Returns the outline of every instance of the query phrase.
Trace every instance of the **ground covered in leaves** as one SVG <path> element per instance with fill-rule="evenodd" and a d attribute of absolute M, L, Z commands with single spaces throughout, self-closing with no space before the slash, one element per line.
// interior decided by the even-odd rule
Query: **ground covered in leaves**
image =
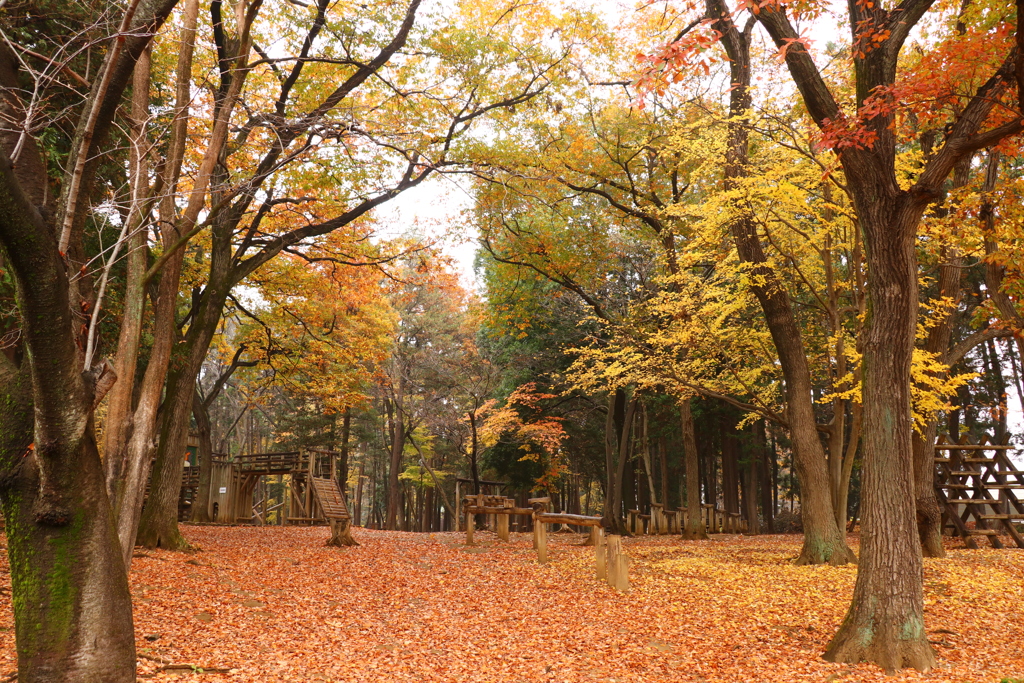
<path fill-rule="evenodd" d="M 131 568 L 141 677 L 166 681 L 180 676 L 213 681 L 436 681 L 495 683 L 529 681 L 783 681 L 947 681 L 986 683 L 1024 677 L 1024 551 L 952 549 L 947 560 L 926 560 L 926 624 L 940 658 L 940 668 L 926 675 L 912 672 L 886 678 L 876 667 L 828 664 L 819 656 L 846 611 L 856 568 L 796 567 L 789 563 L 799 550 L 798 536 L 720 536 L 704 542 L 684 542 L 675 537 L 627 539 L 633 592 L 620 595 L 594 578 L 591 548 L 579 547 L 581 536 L 550 534 L 550 564 L 537 566 L 529 535 L 514 535 L 511 543 L 496 542 L 491 534 L 478 533 L 479 547 L 464 548 L 462 535 L 356 531 L 359 548 L 324 548 L 327 530 L 315 528 L 186 527 L 186 536 L 202 550 L 190 555 L 156 551 L 138 553 Z M 14 640 L 5 552 L 0 619 L 0 679 L 15 669 Z"/>

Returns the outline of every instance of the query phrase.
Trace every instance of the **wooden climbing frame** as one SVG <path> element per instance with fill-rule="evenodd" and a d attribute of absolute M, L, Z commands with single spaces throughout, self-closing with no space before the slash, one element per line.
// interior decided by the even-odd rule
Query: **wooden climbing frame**
<path fill-rule="evenodd" d="M 231 459 L 216 456 L 213 460 L 214 474 L 210 506 L 217 505 L 217 522 L 230 524 L 241 523 L 265 524 L 269 513 L 281 507 L 285 523 L 294 525 L 329 524 L 333 527 L 338 522 L 351 521 L 344 496 L 336 481 L 334 461 L 335 452 L 313 449 L 299 451 L 277 452 L 244 455 Z M 287 481 L 286 500 L 270 507 L 266 495 L 256 496 L 261 480 L 268 476 L 280 476 Z M 183 475 L 182 495 L 190 504 L 195 500 L 200 471 L 200 467 L 187 467 Z"/>
<path fill-rule="evenodd" d="M 976 537 L 985 536 L 993 548 L 1005 547 L 998 535 L 1002 533 L 1011 538 L 1018 548 L 1024 548 L 1024 539 L 1018 527 L 1020 521 L 1024 520 L 1024 472 L 1017 469 L 1006 453 L 1013 448 L 1008 443 L 994 444 L 986 436 L 978 444 L 971 444 L 965 436 L 959 443 L 949 443 L 943 437 L 936 445 L 936 495 L 943 512 L 943 529 L 961 536 L 967 548 L 978 548 Z"/>
<path fill-rule="evenodd" d="M 533 522 L 533 544 L 538 556 L 538 562 L 543 564 L 548 561 L 547 524 L 559 524 L 590 527 L 591 531 L 588 545 L 593 545 L 595 552 L 595 566 L 597 578 L 606 580 L 614 589 L 625 592 L 629 591 L 628 560 L 621 548 L 621 537 L 616 535 L 605 536 L 602 518 L 575 514 L 548 512 L 551 499 L 547 497 L 529 499 L 530 508 L 516 508 L 514 499 L 500 496 L 480 495 L 465 496 L 461 502 L 466 526 L 466 545 L 475 545 L 475 516 L 481 514 L 495 515 L 497 522 L 497 535 L 500 540 L 509 541 L 509 518 L 513 515 L 529 515 Z"/>

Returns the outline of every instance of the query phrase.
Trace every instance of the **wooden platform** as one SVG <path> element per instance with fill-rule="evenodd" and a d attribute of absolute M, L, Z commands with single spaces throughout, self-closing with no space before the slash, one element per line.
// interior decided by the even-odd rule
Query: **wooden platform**
<path fill-rule="evenodd" d="M 277 511 L 288 524 L 319 524 L 350 518 L 342 491 L 333 481 L 335 452 L 315 449 L 305 449 L 301 451 L 275 452 L 240 455 L 230 460 L 216 453 L 213 461 L 216 484 L 211 487 L 211 514 L 217 522 L 266 524 L 270 513 Z M 183 472 L 181 490 L 179 497 L 179 519 L 191 519 L 191 509 L 197 499 L 201 469 L 197 467 L 186 467 Z M 259 490 L 260 483 L 267 477 L 279 477 L 282 483 L 287 482 L 283 500 L 268 506 L 267 489 Z"/>

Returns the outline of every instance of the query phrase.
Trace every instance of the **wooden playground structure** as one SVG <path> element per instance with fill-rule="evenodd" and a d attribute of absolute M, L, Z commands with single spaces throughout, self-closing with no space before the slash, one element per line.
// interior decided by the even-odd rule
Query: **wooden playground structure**
<path fill-rule="evenodd" d="M 613 534 L 605 535 L 601 517 L 548 512 L 551 501 L 549 497 L 529 499 L 530 508 L 516 508 L 514 498 L 481 494 L 464 497 L 461 502 L 466 530 L 466 546 L 475 545 L 476 515 L 494 515 L 496 522 L 496 532 L 499 540 L 509 541 L 509 523 L 512 516 L 519 515 L 531 517 L 533 525 L 533 544 L 540 564 L 548 562 L 547 524 L 563 524 L 590 528 L 590 536 L 586 544 L 594 547 L 596 576 L 617 590 L 627 593 L 630 589 L 628 574 L 628 559 L 622 551 L 621 537 Z"/>
<path fill-rule="evenodd" d="M 967 548 L 978 548 L 976 537 L 985 536 L 993 548 L 1004 548 L 1000 533 L 1009 536 L 1018 548 L 1024 548 L 1019 522 L 1024 521 L 1024 492 L 1024 475 L 1024 471 L 1017 470 L 1007 454 L 1012 445 L 991 443 L 987 437 L 977 444 L 971 444 L 964 438 L 958 443 L 949 443 L 943 440 L 936 444 L 936 495 L 943 510 L 943 529 L 949 535 L 961 535 Z"/>
<path fill-rule="evenodd" d="M 233 459 L 215 456 L 212 460 L 210 503 L 209 516 L 215 523 L 232 524 L 267 524 L 271 512 L 280 511 L 278 518 L 283 524 L 300 525 L 327 524 L 334 528 L 336 524 L 351 522 L 345 498 L 337 482 L 334 451 L 308 449 L 300 451 L 278 452 L 243 455 Z M 179 515 L 184 519 L 191 518 L 191 507 L 198 503 L 200 467 L 185 467 L 179 501 Z M 277 476 L 287 488 L 283 501 L 271 506 L 263 478 Z"/>

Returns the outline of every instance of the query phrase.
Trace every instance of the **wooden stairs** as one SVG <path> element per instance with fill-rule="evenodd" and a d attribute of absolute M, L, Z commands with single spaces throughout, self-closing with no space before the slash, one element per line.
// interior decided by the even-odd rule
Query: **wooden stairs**
<path fill-rule="evenodd" d="M 977 548 L 976 536 L 987 537 L 993 548 L 1005 547 L 999 538 L 1000 534 L 1008 535 L 1019 548 L 1024 548 L 1024 538 L 1018 528 L 1019 523 L 1024 520 L 1024 471 L 1018 470 L 1006 454 L 1012 447 L 1007 444 L 992 444 L 986 436 L 979 444 L 972 444 L 963 439 L 958 443 L 948 443 L 943 440 L 936 444 L 936 494 L 943 511 L 943 527 L 961 535 L 967 548 Z"/>
<path fill-rule="evenodd" d="M 315 499 L 327 521 L 349 520 L 350 516 L 345 499 L 335 479 L 316 477 L 310 477 Z"/>

